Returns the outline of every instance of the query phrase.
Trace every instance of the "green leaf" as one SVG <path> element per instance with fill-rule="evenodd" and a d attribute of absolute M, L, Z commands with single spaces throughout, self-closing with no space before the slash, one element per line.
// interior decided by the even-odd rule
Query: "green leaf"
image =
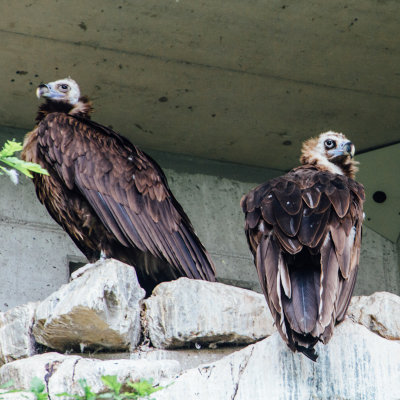
<path fill-rule="evenodd" d="M 106 376 L 102 376 L 101 378 L 102 382 L 112 390 L 113 390 L 115 394 L 119 394 L 122 386 L 122 384 L 118 382 L 117 377 L 118 376 L 112 375 L 114 376 L 108 375 Z"/>
<path fill-rule="evenodd" d="M 31 381 L 30 388 L 31 391 L 36 394 L 38 393 L 42 393 L 45 389 L 45 385 L 42 381 L 42 380 L 37 377 L 33 377 Z"/>
<path fill-rule="evenodd" d="M 128 382 L 127 385 L 131 387 L 135 392 L 138 396 L 148 396 L 153 393 L 163 389 L 163 387 L 155 387 L 154 388 L 152 379 L 148 380 L 143 379 L 137 382 Z"/>
<path fill-rule="evenodd" d="M 86 379 L 79 379 L 78 382 L 84 391 L 84 395 L 83 397 L 79 397 L 79 399 L 90 400 L 95 400 L 96 398 L 96 394 L 93 392 L 92 392 L 91 388 L 87 383 Z"/>
<path fill-rule="evenodd" d="M 15 139 L 13 139 L 13 141 L 8 140 L 4 145 L 2 150 L 0 152 L 0 158 L 12 156 L 15 152 L 20 151 L 24 148 L 20 142 L 15 142 Z"/>
<path fill-rule="evenodd" d="M 43 168 L 39 165 L 35 163 L 30 162 L 26 162 L 15 157 L 6 157 L 2 159 L 1 160 L 1 161 L 10 166 L 18 170 L 28 176 L 32 178 L 33 177 L 30 173 L 29 171 L 35 172 L 47 175 L 49 175 L 46 169 Z"/>
<path fill-rule="evenodd" d="M 7 141 L 4 146 L 2 150 L 0 150 L 0 161 L 5 164 L 19 171 L 29 177 L 33 178 L 32 172 L 49 175 L 47 171 L 39 165 L 31 162 L 27 162 L 20 159 L 14 156 L 15 152 L 22 150 L 23 147 L 21 143 L 13 141 Z M 0 166 L 0 168 L 10 176 L 15 178 L 15 175 L 11 175 L 10 171 Z"/>

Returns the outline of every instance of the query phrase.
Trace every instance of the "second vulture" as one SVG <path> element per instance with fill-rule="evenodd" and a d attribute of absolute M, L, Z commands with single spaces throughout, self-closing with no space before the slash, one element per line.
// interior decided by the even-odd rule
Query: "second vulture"
<path fill-rule="evenodd" d="M 354 180 L 357 167 L 353 157 L 355 149 L 353 144 L 342 134 L 329 131 L 305 142 L 302 149 L 301 166 L 280 177 L 271 180 L 255 188 L 242 198 L 241 205 L 245 215 L 245 230 L 249 246 L 253 254 L 261 286 L 280 335 L 292 350 L 301 352 L 314 361 L 318 358 L 313 346 L 319 341 L 327 344 L 333 333 L 334 325 L 344 319 L 355 284 L 359 262 L 363 216 L 364 187 Z"/>
<path fill-rule="evenodd" d="M 46 98 L 46 102 L 39 107 L 36 128 L 26 135 L 21 159 L 39 164 L 49 172 L 49 176 L 36 174 L 33 179 L 37 195 L 55 221 L 62 226 L 90 262 L 94 262 L 101 257 L 114 258 L 134 266 L 141 285 L 149 295 L 158 283 L 182 277 L 215 281 L 215 271 L 212 260 L 196 235 L 188 217 L 169 189 L 166 177 L 161 169 L 153 159 L 116 132 L 91 120 L 90 116 L 92 109 L 90 101 L 85 97 L 81 97 L 79 87 L 74 80 L 68 78 L 40 85 L 37 89 L 37 96 Z"/>

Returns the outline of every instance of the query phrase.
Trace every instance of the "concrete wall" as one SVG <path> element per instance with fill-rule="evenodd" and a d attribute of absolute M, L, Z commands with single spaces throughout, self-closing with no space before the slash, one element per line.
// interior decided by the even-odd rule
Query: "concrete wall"
<path fill-rule="evenodd" d="M 211 254 L 216 264 L 218 278 L 224 282 L 260 290 L 251 255 L 248 249 L 243 230 L 243 216 L 239 204 L 241 196 L 257 184 L 281 173 L 280 171 L 249 167 L 157 152 L 149 152 L 165 170 L 172 190 L 188 214 L 200 238 Z M 20 185 L 14 186 L 4 175 L 1 180 L 0 212 L 0 310 L 6 310 L 16 305 L 44 298 L 68 280 L 69 272 L 69 261 L 85 260 L 71 240 L 47 214 L 47 210 L 37 201 L 32 183 L 26 178 L 21 178 Z M 368 294 L 384 290 L 400 294 L 400 286 L 398 246 L 365 227 L 360 270 L 355 294 Z M 23 132 L 9 128 L 0 128 L 0 145 L 6 140 L 14 137 L 18 140 L 22 140 Z"/>

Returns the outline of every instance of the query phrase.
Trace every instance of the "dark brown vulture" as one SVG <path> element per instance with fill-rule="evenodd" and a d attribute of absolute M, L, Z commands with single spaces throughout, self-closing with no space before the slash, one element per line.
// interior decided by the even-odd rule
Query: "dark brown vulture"
<path fill-rule="evenodd" d="M 186 214 L 169 189 L 166 177 L 156 162 L 126 139 L 114 131 L 91 120 L 90 115 L 92 107 L 88 99 L 80 96 L 80 89 L 76 82 L 69 78 L 40 85 L 37 89 L 37 96 L 47 99 L 39 108 L 36 128 L 26 135 L 22 156 L 24 160 L 38 163 L 49 171 L 49 176 L 36 174 L 33 179 L 38 197 L 55 221 L 62 226 L 91 263 L 101 258 L 114 258 L 134 266 L 141 285 L 149 294 L 158 283 L 182 277 L 215 281 L 215 270 L 209 255 L 196 235 Z"/>
<path fill-rule="evenodd" d="M 304 143 L 300 160 L 302 165 L 281 176 L 258 186 L 242 198 L 241 205 L 245 215 L 245 230 L 249 246 L 252 251 L 261 286 L 280 335 L 292 350 L 301 352 L 314 361 L 317 357 L 314 347 L 318 340 L 327 344 L 333 333 L 334 325 L 344 319 L 355 284 L 359 261 L 363 215 L 364 187 L 354 180 L 357 169 L 353 156 L 355 151 L 354 145 L 341 133 L 327 132 Z"/>

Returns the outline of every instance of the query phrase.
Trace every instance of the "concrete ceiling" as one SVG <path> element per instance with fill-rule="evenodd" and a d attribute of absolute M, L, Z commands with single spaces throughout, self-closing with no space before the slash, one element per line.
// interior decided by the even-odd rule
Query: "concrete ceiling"
<path fill-rule="evenodd" d="M 195 1 L 191 0 L 84 1 L 70 0 L 11 0 L 2 2 L 0 25 L 0 125 L 31 129 L 38 103 L 34 94 L 36 85 L 70 75 L 94 101 L 96 111 L 94 119 L 119 131 L 144 148 L 284 170 L 296 166 L 301 143 L 304 139 L 330 129 L 344 132 L 362 152 L 400 141 L 400 4 L 395 0 L 304 1 L 266 0 Z M 387 174 L 386 166 L 380 166 L 378 174 Z"/>

